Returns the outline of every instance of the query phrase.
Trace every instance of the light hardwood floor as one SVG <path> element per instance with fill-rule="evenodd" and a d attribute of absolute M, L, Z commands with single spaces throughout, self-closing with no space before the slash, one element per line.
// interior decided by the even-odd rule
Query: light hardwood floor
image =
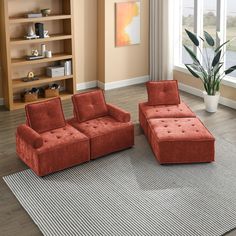
<path fill-rule="evenodd" d="M 24 236 L 32 236 L 41 235 L 41 233 L 28 215 L 15 198 L 2 179 L 2 177 L 22 170 L 28 168 L 16 157 L 15 148 L 15 141 L 14 134 L 17 126 L 25 121 L 24 109 L 10 112 L 5 110 L 4 108 L 0 108 L 0 235 L 7 236 L 23 235 Z M 236 110 L 231 109 L 220 105 L 218 112 L 214 114 L 210 114 L 204 111 L 204 106 L 201 98 L 181 92 L 181 97 L 202 120 L 209 129 L 216 137 L 221 137 L 236 146 Z M 106 91 L 105 95 L 108 102 L 115 104 L 131 112 L 133 121 L 136 123 L 138 122 L 138 102 L 146 100 L 146 90 L 144 85 L 137 85 L 114 90 Z M 72 105 L 70 101 L 63 101 L 63 107 L 66 117 L 72 117 Z M 236 235 L 236 231 L 226 234 L 231 236 Z M 136 134 L 141 131 L 136 127 Z"/>

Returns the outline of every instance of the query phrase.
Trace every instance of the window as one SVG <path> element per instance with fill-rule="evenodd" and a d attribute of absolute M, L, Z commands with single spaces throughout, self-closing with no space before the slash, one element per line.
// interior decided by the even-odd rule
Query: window
<path fill-rule="evenodd" d="M 231 66 L 236 65 L 236 7 L 235 0 L 176 0 L 175 3 L 181 7 L 175 7 L 175 14 L 177 14 L 175 22 L 175 34 L 180 36 L 175 38 L 175 65 L 181 65 L 193 62 L 183 47 L 183 44 L 193 47 L 192 49 L 196 51 L 196 49 L 189 40 L 185 32 L 185 28 L 189 30 L 196 33 L 197 35 L 202 36 L 204 30 L 212 35 L 212 37 L 216 39 L 216 43 L 219 45 L 227 40 L 232 40 L 228 46 L 222 50 L 224 50 L 224 56 L 225 68 L 229 68 Z M 214 53 L 209 47 L 207 50 L 208 56 L 213 57 Z M 231 72 L 230 76 L 236 77 L 236 71 L 232 73 Z M 199 60 L 201 61 L 202 57 L 200 53 L 198 53 Z"/>
<path fill-rule="evenodd" d="M 192 49 L 193 49 L 192 44 L 190 40 L 186 34 L 185 29 L 187 29 L 192 32 L 194 31 L 194 0 L 183 0 L 182 3 L 182 44 L 187 45 Z M 182 45 L 182 64 L 191 63 L 191 59 L 189 55 L 186 51 Z"/>
<path fill-rule="evenodd" d="M 232 40 L 230 44 L 228 44 L 226 54 L 226 67 L 234 66 L 236 63 L 236 7 L 235 0 L 227 0 L 227 22 L 226 39 L 228 40 Z M 236 77 L 236 71 L 234 71 L 234 72 L 229 75 L 232 76 Z"/>

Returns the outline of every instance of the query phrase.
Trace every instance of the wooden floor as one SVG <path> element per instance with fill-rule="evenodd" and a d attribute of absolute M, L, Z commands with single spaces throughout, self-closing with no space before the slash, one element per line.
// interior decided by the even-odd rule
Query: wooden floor
<path fill-rule="evenodd" d="M 2 177 L 22 170 L 28 168 L 16 157 L 15 150 L 15 143 L 14 134 L 17 126 L 25 121 L 24 109 L 10 112 L 5 110 L 4 108 L 0 108 L 0 235 L 5 236 L 28 236 L 26 235 L 32 236 L 41 235 L 41 234 L 37 227 L 15 198 L 3 181 Z M 220 137 L 235 145 L 236 145 L 236 110 L 231 109 L 220 105 L 218 112 L 214 114 L 210 114 L 204 111 L 204 107 L 202 99 L 185 93 L 181 93 L 181 97 L 202 120 L 209 129 L 216 137 Z M 146 100 L 146 91 L 144 85 L 137 85 L 109 91 L 105 93 L 107 101 L 117 105 L 131 112 L 133 121 L 138 123 L 138 102 Z M 72 117 L 72 107 L 70 101 L 64 101 L 63 106 L 66 117 Z M 236 230 L 227 235 L 236 235 Z M 135 132 L 139 132 L 138 128 Z"/>

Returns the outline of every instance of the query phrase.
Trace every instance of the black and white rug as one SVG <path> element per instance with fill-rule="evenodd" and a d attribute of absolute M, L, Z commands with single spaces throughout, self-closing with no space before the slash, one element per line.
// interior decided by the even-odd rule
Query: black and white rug
<path fill-rule="evenodd" d="M 119 236 L 132 235 L 162 235 L 215 236 L 224 234 L 236 227 L 236 147 L 222 140 L 217 140 L 216 151 L 216 162 L 208 164 L 176 165 L 161 166 L 155 159 L 145 138 L 141 135 L 136 137 L 136 146 L 131 149 L 104 157 L 76 167 L 41 178 L 36 176 L 30 169 L 3 178 L 18 200 L 44 235 L 62 236 L 69 235 L 115 235 Z"/>

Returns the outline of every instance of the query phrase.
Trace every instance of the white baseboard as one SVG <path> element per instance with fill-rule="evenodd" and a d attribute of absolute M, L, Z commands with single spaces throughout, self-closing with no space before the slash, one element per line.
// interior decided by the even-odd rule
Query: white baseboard
<path fill-rule="evenodd" d="M 188 85 L 182 84 L 184 83 L 179 83 L 179 89 L 182 91 L 195 95 L 199 97 L 203 97 L 203 95 L 202 90 L 198 89 Z M 236 101 L 226 98 L 221 96 L 220 99 L 219 103 L 226 106 L 231 108 L 236 109 Z"/>
<path fill-rule="evenodd" d="M 83 90 L 97 87 L 97 83 L 98 85 L 97 81 L 89 81 L 91 82 L 78 83 L 76 87 L 77 91 L 79 90 Z"/>
<path fill-rule="evenodd" d="M 98 81 L 98 87 L 105 90 L 109 90 L 119 88 L 128 86 L 138 84 L 144 83 L 148 81 L 149 81 L 149 75 L 145 75 L 147 76 L 143 76 L 129 79 L 125 80 L 118 81 L 114 82 L 105 83 Z"/>

